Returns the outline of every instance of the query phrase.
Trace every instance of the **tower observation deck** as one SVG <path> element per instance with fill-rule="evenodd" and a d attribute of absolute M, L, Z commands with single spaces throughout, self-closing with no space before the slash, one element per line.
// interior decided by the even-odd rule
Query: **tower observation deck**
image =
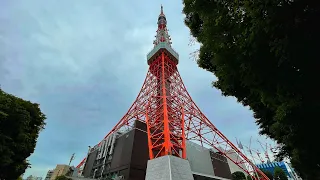
<path fill-rule="evenodd" d="M 269 180 L 267 176 L 258 168 L 229 140 L 213 124 L 200 110 L 192 99 L 187 90 L 178 71 L 179 55 L 172 47 L 172 43 L 167 28 L 167 20 L 162 7 L 157 22 L 158 27 L 156 33 L 153 49 L 147 55 L 147 61 L 149 68 L 145 80 L 137 97 L 130 108 L 120 120 L 104 138 L 99 144 L 89 149 L 88 156 L 77 166 L 80 170 L 79 174 L 83 174 L 84 169 L 87 169 L 90 176 L 97 177 L 102 177 L 113 172 L 120 172 L 120 167 L 125 167 L 119 165 L 121 157 L 125 150 L 127 154 L 128 148 L 121 148 L 122 144 L 127 141 L 129 136 L 128 131 L 136 130 L 140 131 L 132 134 L 138 134 L 144 131 L 144 136 L 140 134 L 138 138 L 131 141 L 131 154 L 124 156 L 132 158 L 128 161 L 136 161 L 128 167 L 138 167 L 140 173 L 146 165 L 141 165 L 145 156 L 149 161 L 157 162 L 161 159 L 165 161 L 180 162 L 182 167 L 190 166 L 186 162 L 191 161 L 193 149 L 187 144 L 194 143 L 208 151 L 208 158 L 203 158 L 202 162 L 196 159 L 193 160 L 192 171 L 201 166 L 200 171 L 211 166 L 211 170 L 201 173 L 212 174 L 217 174 L 211 164 L 203 165 L 204 162 L 212 157 L 220 156 L 231 162 L 241 170 L 251 176 L 253 180 L 258 179 L 254 174 L 256 173 L 260 175 L 259 180 Z M 134 160 L 134 154 L 142 158 L 138 161 Z M 158 174 L 165 176 L 160 167 Z M 122 176 L 131 177 L 130 172 Z M 123 147 L 128 145 L 128 143 L 124 143 Z M 157 171 L 153 167 L 151 171 Z M 195 162 L 199 164 L 195 167 Z M 136 143 L 142 145 L 133 145 Z M 138 170 L 132 170 L 133 173 Z M 145 150 L 143 144 L 143 143 L 145 143 Z"/>
<path fill-rule="evenodd" d="M 171 40 L 170 36 L 168 32 L 167 26 L 167 22 L 165 14 L 163 12 L 163 6 L 161 6 L 161 10 L 160 14 L 158 18 L 158 27 L 156 37 L 155 35 L 156 38 L 153 43 L 154 44 L 154 48 L 147 54 L 148 65 L 152 64 L 152 62 L 160 56 L 163 51 L 167 56 L 171 56 L 169 57 L 178 64 L 179 56 L 179 55 L 171 46 L 172 43 Z"/>

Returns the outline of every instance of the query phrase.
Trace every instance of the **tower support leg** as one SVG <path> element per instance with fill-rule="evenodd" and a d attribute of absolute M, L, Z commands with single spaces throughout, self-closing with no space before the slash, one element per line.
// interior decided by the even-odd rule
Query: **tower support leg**
<path fill-rule="evenodd" d="M 194 180 L 189 162 L 188 160 L 177 157 L 175 156 L 167 155 L 165 156 L 159 157 L 148 161 L 147 168 L 146 176 L 145 180 Z"/>

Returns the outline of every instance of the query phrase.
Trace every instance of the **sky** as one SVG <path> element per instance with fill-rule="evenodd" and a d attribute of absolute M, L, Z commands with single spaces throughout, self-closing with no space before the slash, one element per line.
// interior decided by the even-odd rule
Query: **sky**
<path fill-rule="evenodd" d="M 256 138 L 265 139 L 258 136 L 258 128 L 255 124 L 252 111 L 238 103 L 235 98 L 222 96 L 220 91 L 210 85 L 216 79 L 213 74 L 198 67 L 195 61 L 189 54 L 199 48 L 199 44 L 189 46 L 190 36 L 189 30 L 184 24 L 183 6 L 182 1 L 163 0 L 159 1 L 141 0 L 130 1 L 118 0 L 27 0 L 0 0 L 0 82 L 2 90 L 20 97 L 40 104 L 40 108 L 47 117 L 45 129 L 40 133 L 35 151 L 30 158 L 31 167 L 25 172 L 24 177 L 31 175 L 45 177 L 48 170 L 55 168 L 56 164 L 68 164 L 72 153 L 76 154 L 75 159 L 71 164 L 76 166 L 85 156 L 89 145 L 93 146 L 105 136 L 126 112 L 136 97 L 142 85 L 148 69 L 146 55 L 153 47 L 153 42 L 157 27 L 157 18 L 160 12 L 160 5 L 163 4 L 174 49 L 179 53 L 180 57 L 178 68 L 188 92 L 202 111 L 231 141 L 235 143 L 235 137 L 242 140 L 242 144 L 248 144 L 251 136 L 256 143 Z"/>

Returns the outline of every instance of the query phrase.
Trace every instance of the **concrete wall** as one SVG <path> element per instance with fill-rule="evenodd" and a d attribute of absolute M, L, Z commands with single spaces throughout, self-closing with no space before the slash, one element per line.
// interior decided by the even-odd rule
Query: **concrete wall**
<path fill-rule="evenodd" d="M 146 132 L 146 124 L 139 121 L 136 121 L 136 127 L 134 135 L 134 140 L 132 150 L 132 154 L 130 166 L 130 180 L 135 180 L 144 179 L 146 174 L 147 162 L 149 159 L 148 138 Z"/>
<path fill-rule="evenodd" d="M 188 158 L 191 168 L 192 172 L 197 172 L 202 174 L 213 175 L 214 175 L 213 167 L 210 156 L 209 150 L 197 144 L 190 141 L 187 141 L 186 144 L 187 160 Z"/>
<path fill-rule="evenodd" d="M 218 153 L 211 151 L 210 154 L 212 163 L 214 170 L 215 176 L 222 177 L 224 178 L 231 179 L 232 176 L 231 173 L 228 162 L 226 157 L 221 155 Z"/>
<path fill-rule="evenodd" d="M 240 171 L 246 174 L 248 174 L 237 165 L 230 160 L 228 158 L 229 169 L 230 167 L 231 173 L 237 172 L 235 171 Z M 228 156 L 235 161 L 239 160 L 240 157 L 235 153 L 231 153 L 233 154 L 229 154 Z M 241 167 L 245 169 L 246 169 L 246 168 L 244 164 L 242 164 Z"/>
<path fill-rule="evenodd" d="M 192 172 L 191 170 L 189 161 L 173 156 L 168 155 L 160 157 L 148 161 L 148 164 L 147 171 L 145 179 L 148 180 L 193 180 Z"/>
<path fill-rule="evenodd" d="M 91 153 L 89 155 L 83 170 L 83 176 L 86 177 L 90 177 L 92 168 L 98 152 L 96 149 L 95 151 L 94 151 Z"/>
<path fill-rule="evenodd" d="M 113 156 L 112 155 L 112 160 L 111 164 L 110 171 L 116 171 L 120 170 L 124 168 L 128 168 L 131 160 L 132 153 L 132 149 L 134 137 L 134 131 L 127 132 L 129 133 L 123 135 L 116 140 L 116 143 Z"/>

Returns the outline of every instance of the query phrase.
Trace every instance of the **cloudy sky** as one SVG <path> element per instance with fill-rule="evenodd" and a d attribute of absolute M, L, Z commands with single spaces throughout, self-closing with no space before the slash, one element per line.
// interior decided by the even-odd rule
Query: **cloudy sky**
<path fill-rule="evenodd" d="M 148 69 L 146 61 L 146 55 L 153 47 L 152 43 L 157 27 L 156 23 L 160 10 L 160 4 L 163 4 L 174 49 L 180 53 L 180 62 L 179 67 L 180 73 L 189 92 L 197 104 L 207 116 L 233 143 L 236 136 L 247 144 L 251 136 L 258 138 L 258 128 L 255 126 L 251 111 L 236 102 L 234 98 L 221 96 L 221 92 L 211 87 L 211 83 L 215 78 L 211 73 L 199 68 L 190 55 L 198 46 L 188 46 L 190 34 L 188 29 L 184 24 L 182 10 L 183 6 L 182 1 L 163 0 L 159 1 L 141 0 L 130 1 L 126 0 L 27 0 L 0 0 L 0 80 L 1 88 L 7 92 L 41 104 L 41 108 L 47 117 L 46 129 L 41 132 L 34 154 L 30 158 L 32 167 L 25 172 L 25 177 L 31 174 L 44 177 L 47 171 L 54 168 L 58 164 L 67 164 L 72 153 L 76 153 L 76 158 L 72 164 L 77 165 L 85 155 L 88 145 L 94 145 L 101 140 L 125 113 L 138 94 Z"/>

